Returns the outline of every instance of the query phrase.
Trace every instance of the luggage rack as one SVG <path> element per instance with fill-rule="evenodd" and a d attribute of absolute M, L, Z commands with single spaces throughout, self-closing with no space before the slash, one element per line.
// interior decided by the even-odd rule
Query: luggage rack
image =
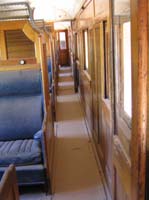
<path fill-rule="evenodd" d="M 35 10 L 31 8 L 28 2 L 13 2 L 9 3 L 0 3 L 0 21 L 12 20 L 27 19 L 33 19 L 33 10 Z"/>
<path fill-rule="evenodd" d="M 9 2 L 11 3 L 7 2 L 9 3 L 0 3 L 0 21 L 5 21 L 22 20 L 29 20 L 29 21 L 34 29 L 39 32 L 42 32 L 43 29 L 42 29 L 36 25 L 34 18 L 33 19 L 34 8 L 31 8 L 28 2 Z"/>
<path fill-rule="evenodd" d="M 34 20 L 34 22 L 36 26 L 36 28 L 37 26 L 39 30 L 40 29 L 42 31 L 46 31 L 44 32 L 49 33 L 49 30 L 47 28 L 43 19 L 36 19 L 38 20 Z"/>

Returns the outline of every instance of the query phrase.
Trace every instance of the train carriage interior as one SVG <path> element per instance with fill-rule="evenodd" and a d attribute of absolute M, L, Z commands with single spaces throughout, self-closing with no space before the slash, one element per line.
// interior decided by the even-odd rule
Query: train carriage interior
<path fill-rule="evenodd" d="M 149 52 L 149 0 L 38 0 L 0 0 L 0 200 L 149 200 L 149 114 L 149 75 Z"/>

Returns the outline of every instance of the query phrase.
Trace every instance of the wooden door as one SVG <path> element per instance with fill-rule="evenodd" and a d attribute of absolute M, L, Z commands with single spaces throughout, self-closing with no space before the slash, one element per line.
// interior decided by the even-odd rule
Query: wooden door
<path fill-rule="evenodd" d="M 65 66 L 63 65 L 68 66 L 69 64 L 69 50 L 68 46 L 69 48 L 68 41 L 68 31 L 66 30 L 59 30 L 58 32 L 59 48 L 59 63 L 61 66 Z"/>
<path fill-rule="evenodd" d="M 114 32 L 114 70 L 115 74 L 114 75 L 115 79 L 114 81 L 115 89 L 114 94 L 115 92 L 115 130 L 113 138 L 113 160 L 115 172 L 115 199 L 117 200 L 121 199 L 122 200 L 131 200 L 131 141 L 131 137 L 132 115 L 132 89 L 131 66 L 131 31 L 130 8 L 130 0 L 127 5 L 120 1 L 114 1 L 114 26 L 113 24 Z"/>
<path fill-rule="evenodd" d="M 113 21 L 114 35 L 114 56 L 115 98 L 115 115 L 116 119 L 115 124 L 115 134 L 113 138 L 113 159 L 115 171 L 115 200 L 145 200 L 145 178 L 146 174 L 145 170 L 146 158 L 146 144 L 147 122 L 147 65 L 148 63 L 147 58 L 148 54 L 147 25 L 148 15 L 147 17 L 148 9 L 147 0 L 142 0 L 138 1 L 132 0 L 125 4 L 124 2 L 115 0 L 113 5 L 114 11 Z M 130 15 L 130 10 L 132 14 Z"/>
<path fill-rule="evenodd" d="M 107 20 L 103 21 L 102 21 L 94 27 L 94 34 L 95 38 L 94 42 L 95 50 L 95 67 L 93 71 L 93 79 L 94 77 L 93 84 L 93 99 L 94 121 L 94 137 L 98 151 L 102 166 L 106 179 L 110 193 L 112 194 L 113 189 L 112 185 L 113 179 L 113 174 L 112 151 L 112 123 L 111 100 L 110 77 L 109 49 L 109 45 L 108 22 Z"/>
<path fill-rule="evenodd" d="M 97 84 L 97 66 L 96 68 L 94 57 L 95 59 L 94 50 L 94 29 L 90 29 L 88 33 L 89 35 L 89 64 L 91 67 L 91 71 L 92 87 L 92 130 L 93 136 L 95 143 L 98 143 L 98 98 L 97 91 L 98 93 Z"/>

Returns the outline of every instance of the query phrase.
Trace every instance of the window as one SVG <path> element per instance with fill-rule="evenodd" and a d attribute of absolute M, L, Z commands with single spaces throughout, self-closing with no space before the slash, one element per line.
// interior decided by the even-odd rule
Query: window
<path fill-rule="evenodd" d="M 66 42 L 66 33 L 65 32 L 61 32 L 59 33 L 60 41 L 60 49 L 63 50 L 67 49 Z"/>
<path fill-rule="evenodd" d="M 88 70 L 88 34 L 87 30 L 85 31 L 84 32 L 84 57 L 85 65 L 84 69 L 87 70 Z"/>
<path fill-rule="evenodd" d="M 129 117 L 133 116 L 132 115 L 132 98 L 131 79 L 131 41 L 130 26 L 130 22 L 125 22 L 124 24 L 123 22 L 122 33 L 122 43 L 123 61 L 123 73 L 124 83 L 123 88 L 124 86 L 124 99 L 123 104 L 124 110 Z"/>
<path fill-rule="evenodd" d="M 108 35 L 107 26 L 107 22 L 105 22 L 107 21 L 103 22 L 103 37 L 104 53 L 104 97 L 105 99 L 109 99 L 109 95 L 110 97 L 109 92 L 110 92 L 109 89 L 109 74 L 108 59 Z"/>
<path fill-rule="evenodd" d="M 75 58 L 78 59 L 78 44 L 77 46 L 78 42 L 78 35 L 79 34 L 75 33 L 74 40 L 74 48 Z"/>

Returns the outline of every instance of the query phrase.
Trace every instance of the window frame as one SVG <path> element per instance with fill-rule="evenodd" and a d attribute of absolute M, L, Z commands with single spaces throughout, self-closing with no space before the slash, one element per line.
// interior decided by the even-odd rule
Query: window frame
<path fill-rule="evenodd" d="M 64 51 L 68 49 L 67 44 L 67 34 L 65 30 L 63 31 L 64 30 L 60 31 L 59 32 L 59 47 L 61 51 Z M 61 33 L 64 33 L 65 35 L 65 40 L 61 40 L 61 35 L 60 37 Z M 65 48 L 61 48 L 61 41 L 64 41 L 65 43 Z"/>
<path fill-rule="evenodd" d="M 121 119 L 125 122 L 130 129 L 131 129 L 132 123 L 132 117 L 130 117 L 124 109 L 124 72 L 123 59 L 124 61 L 123 52 L 123 24 L 129 21 L 131 26 L 131 22 L 129 17 L 127 17 L 123 16 L 125 17 L 120 17 L 117 22 L 118 22 L 118 26 L 117 30 L 115 34 L 116 36 L 115 40 L 117 41 L 117 46 L 115 47 L 119 53 L 117 51 L 117 57 L 115 61 L 116 62 L 119 64 L 115 67 L 117 68 L 116 71 L 118 70 L 118 79 L 117 83 L 118 85 L 117 92 L 118 98 L 117 96 L 117 101 L 119 108 L 119 115 Z M 132 94 L 132 90 L 131 88 L 131 92 Z M 115 33 L 115 30 L 114 31 Z M 130 33 L 131 35 L 131 32 Z M 131 80 L 132 82 L 132 79 Z M 132 86 L 131 87 L 132 89 Z M 132 101 L 131 102 L 132 104 Z"/>
<path fill-rule="evenodd" d="M 106 100 L 110 100 L 110 75 L 109 60 L 109 52 L 108 54 L 109 48 L 109 41 L 108 24 L 107 20 L 105 20 L 102 22 L 103 30 L 103 57 L 104 57 L 103 60 L 103 98 Z"/>
<path fill-rule="evenodd" d="M 121 62 L 120 66 L 121 70 L 120 68 L 121 74 L 120 72 L 121 80 L 120 84 L 121 90 L 120 94 L 121 102 L 121 108 L 120 112 L 122 117 L 127 124 L 130 129 L 131 127 L 131 123 L 132 115 L 131 118 L 125 110 L 124 107 L 124 59 L 123 44 L 123 24 L 127 22 L 129 22 L 129 20 L 126 20 L 122 21 L 122 22 L 120 26 L 120 31 L 121 39 L 120 37 L 121 41 L 120 43 L 121 53 L 120 58 Z M 132 96 L 132 78 L 131 80 L 131 98 Z M 131 27 L 131 23 L 130 21 L 130 25 Z M 131 99 L 131 103 L 132 105 L 132 101 Z M 131 36 L 131 31 L 130 34 Z M 129 44 L 131 45 L 131 43 Z M 131 48 L 131 46 L 129 47 Z"/>
<path fill-rule="evenodd" d="M 89 34 L 88 29 L 84 29 L 83 32 L 83 46 L 84 60 L 84 70 L 88 72 L 89 70 Z M 87 33 L 87 40 L 85 41 L 85 33 Z M 86 67 L 86 59 L 87 57 L 87 61 L 88 65 Z M 86 42 L 87 41 L 87 50 L 86 47 Z"/>

